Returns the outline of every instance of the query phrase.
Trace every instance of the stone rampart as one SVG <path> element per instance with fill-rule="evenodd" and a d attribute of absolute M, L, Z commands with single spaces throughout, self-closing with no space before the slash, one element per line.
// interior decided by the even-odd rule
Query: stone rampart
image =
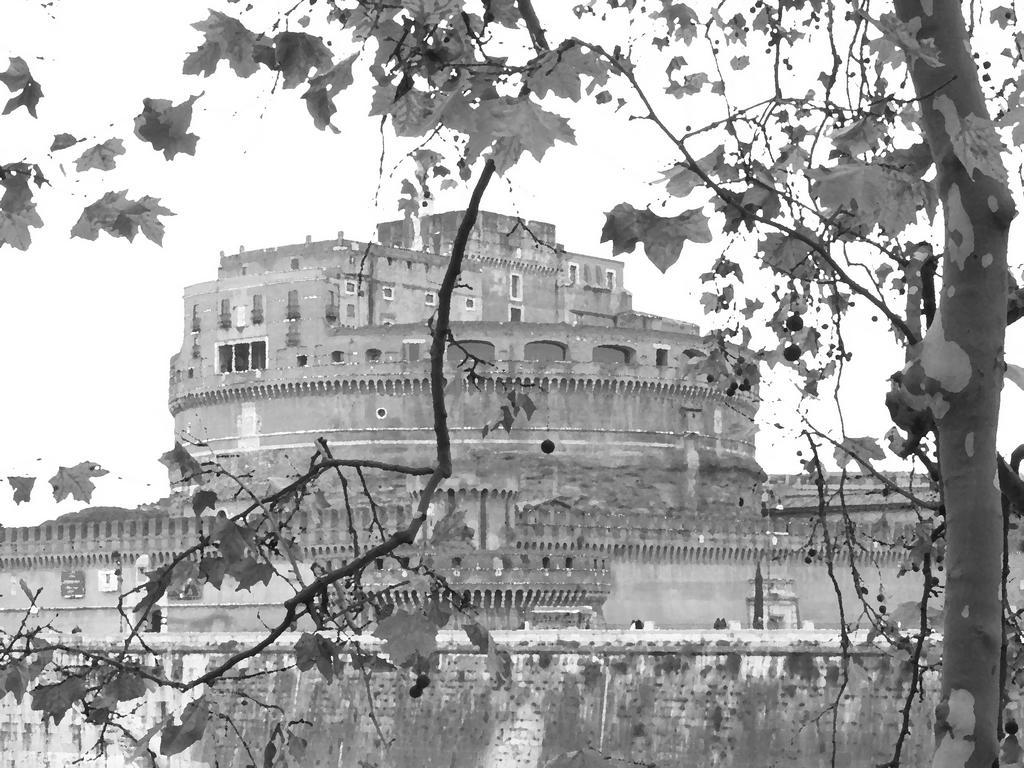
<path fill-rule="evenodd" d="M 251 677 L 240 684 L 247 695 L 282 708 L 271 712 L 231 695 L 212 695 L 216 708 L 228 715 L 259 758 L 278 719 L 308 721 L 292 729 L 309 742 L 304 757 L 296 760 L 278 741 L 280 765 L 368 768 L 539 768 L 562 751 L 587 747 L 661 768 L 692 765 L 743 768 L 784 765 L 794 768 L 823 768 L 830 765 L 833 717 L 829 707 L 837 704 L 835 743 L 837 768 L 881 764 L 890 759 L 910 681 L 909 665 L 860 638 L 851 651 L 849 684 L 842 690 L 841 654 L 836 636 L 818 632 L 590 632 L 555 631 L 495 632 L 492 636 L 511 653 L 511 683 L 501 688 L 491 678 L 484 655 L 476 651 L 461 632 L 442 631 L 428 689 L 416 700 L 407 694 L 413 677 L 405 670 L 376 669 L 367 682 L 351 662 L 331 684 L 314 671 Z M 41 723 L 27 696 L 19 707 L 10 695 L 0 702 L 0 768 L 50 768 L 69 764 L 93 746 L 98 730 L 72 715 L 56 726 Z M 244 636 L 191 635 L 154 637 L 155 662 L 179 680 L 200 674 Z M 174 768 L 215 765 L 240 768 L 252 762 L 230 726 L 214 717 L 202 742 L 167 763 Z M 936 674 L 926 673 L 924 701 L 913 700 L 903 766 L 924 766 L 930 755 Z M 176 692 L 149 693 L 131 721 L 133 733 L 140 734 L 164 717 L 180 713 L 186 701 Z M 248 675 L 290 664 L 296 636 L 287 636 L 241 670 Z M 99 768 L 123 768 L 128 744 L 113 744 L 105 757 L 87 762 Z M 116 640 L 84 640 L 83 645 L 116 647 Z M 369 692 L 381 733 L 370 718 Z"/>

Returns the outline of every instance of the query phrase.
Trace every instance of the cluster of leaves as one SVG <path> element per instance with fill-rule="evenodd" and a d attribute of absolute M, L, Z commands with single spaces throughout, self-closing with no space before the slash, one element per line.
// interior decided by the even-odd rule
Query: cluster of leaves
<path fill-rule="evenodd" d="M 89 502 L 95 489 L 93 478 L 105 476 L 108 472 L 93 461 L 83 461 L 71 467 L 61 467 L 49 480 L 55 501 L 60 502 L 69 496 L 75 500 Z M 13 500 L 17 504 L 30 501 L 36 478 L 32 476 L 8 476 L 8 480 L 13 492 Z"/>

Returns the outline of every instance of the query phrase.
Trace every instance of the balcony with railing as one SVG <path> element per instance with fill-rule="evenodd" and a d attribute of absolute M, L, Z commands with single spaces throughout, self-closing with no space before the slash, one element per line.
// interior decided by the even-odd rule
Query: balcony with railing
<path fill-rule="evenodd" d="M 251 311 L 251 321 L 252 325 L 261 325 L 264 321 L 264 313 L 262 308 L 253 308 Z"/>
<path fill-rule="evenodd" d="M 325 319 L 330 323 L 334 323 L 338 321 L 339 317 L 339 304 L 327 304 L 325 308 Z"/>
<path fill-rule="evenodd" d="M 286 312 L 285 316 L 288 321 L 301 319 L 300 305 L 289 303 L 286 308 Z"/>
<path fill-rule="evenodd" d="M 227 329 L 231 327 L 232 321 L 231 312 L 221 312 L 219 315 L 219 319 L 218 324 L 221 329 Z"/>

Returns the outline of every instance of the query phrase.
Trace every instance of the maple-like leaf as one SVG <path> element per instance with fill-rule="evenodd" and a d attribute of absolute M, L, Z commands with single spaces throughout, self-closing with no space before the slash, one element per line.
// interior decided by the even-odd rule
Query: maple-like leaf
<path fill-rule="evenodd" d="M 274 39 L 275 67 L 284 77 L 282 88 L 287 89 L 293 88 L 306 81 L 312 70 L 318 73 L 330 68 L 332 61 L 331 52 L 320 38 L 307 33 L 286 31 L 278 34 Z"/>
<path fill-rule="evenodd" d="M 31 494 L 36 478 L 30 477 L 8 476 L 8 481 L 12 487 L 13 491 L 13 501 L 17 504 L 30 501 Z"/>
<path fill-rule="evenodd" d="M 637 243 L 643 243 L 648 259 L 663 273 L 678 260 L 685 242 L 708 243 L 712 238 L 707 219 L 699 209 L 690 210 L 673 217 L 662 217 L 649 210 L 638 210 L 628 203 L 621 203 L 606 215 L 606 221 L 602 231 L 601 242 L 612 241 L 614 255 L 633 252 Z"/>
<path fill-rule="evenodd" d="M 373 634 L 385 641 L 384 650 L 394 664 L 401 666 L 412 662 L 415 656 L 425 659 L 436 650 L 437 645 L 436 638 L 438 630 L 437 625 L 421 612 L 414 613 L 398 610 L 379 622 Z"/>
<path fill-rule="evenodd" d="M 19 93 L 8 100 L 2 114 L 6 115 L 21 107 L 25 107 L 32 117 L 37 117 L 36 108 L 39 100 L 43 95 L 38 82 L 34 80 L 26 63 L 21 57 L 11 57 L 8 69 L 0 75 L 0 80 L 11 92 L 20 91 Z"/>
<path fill-rule="evenodd" d="M 72 237 L 79 237 L 90 240 L 96 240 L 100 231 L 104 231 L 114 237 L 124 237 L 131 242 L 140 230 L 148 239 L 157 244 L 161 244 L 165 226 L 159 221 L 158 216 L 171 216 L 176 214 L 159 204 L 159 199 L 147 196 L 134 200 L 127 198 L 127 189 L 119 192 L 108 192 L 103 197 L 86 207 L 71 232 Z"/>
<path fill-rule="evenodd" d="M 95 145 L 84 152 L 76 161 L 76 171 L 82 172 L 93 168 L 104 171 L 113 169 L 116 164 L 114 158 L 125 153 L 122 140 L 118 138 L 111 138 L 101 144 Z"/>
<path fill-rule="evenodd" d="M 58 503 L 69 495 L 75 500 L 89 502 L 92 494 L 95 489 L 92 478 L 108 475 L 107 471 L 92 461 L 84 461 L 72 467 L 59 467 L 58 471 L 49 481 L 53 489 L 53 497 Z"/>
<path fill-rule="evenodd" d="M 803 280 L 812 280 L 817 270 L 810 246 L 798 238 L 782 233 L 767 233 L 758 245 L 761 258 L 763 263 L 781 274 Z"/>
<path fill-rule="evenodd" d="M 852 156 L 858 156 L 876 148 L 883 133 L 875 119 L 870 116 L 866 116 L 835 132 L 829 137 L 836 148 L 842 152 Z"/>
<path fill-rule="evenodd" d="M 812 181 L 812 193 L 830 216 L 841 211 L 845 214 L 838 219 L 841 225 L 852 230 L 868 232 L 877 224 L 889 235 L 896 235 L 917 221 L 917 211 L 922 208 L 930 212 L 933 198 L 928 193 L 929 185 L 913 177 L 874 163 L 869 164 L 858 161 L 850 161 L 831 167 L 808 171 L 807 175 Z"/>
<path fill-rule="evenodd" d="M 847 437 L 834 449 L 834 457 L 841 470 L 851 461 L 855 461 L 862 467 L 871 466 L 867 463 L 867 459 L 883 460 L 885 456 L 884 452 L 875 439 L 868 437 L 851 438 Z"/>
<path fill-rule="evenodd" d="M 31 710 L 43 712 L 43 720 L 52 719 L 55 724 L 59 724 L 67 713 L 75 703 L 83 699 L 86 694 L 86 686 L 83 679 L 75 675 L 71 675 L 54 684 L 36 686 L 31 692 Z"/>
<path fill-rule="evenodd" d="M 203 471 L 201 466 L 181 443 L 176 441 L 174 447 L 159 458 L 160 463 L 164 464 L 170 471 L 178 473 L 178 481 L 193 480 L 201 475 Z"/>
<path fill-rule="evenodd" d="M 7 244 L 20 250 L 26 250 L 31 242 L 29 227 L 42 227 L 42 221 L 36 212 L 32 190 L 28 182 L 34 169 L 26 163 L 14 163 L 0 167 L 0 185 L 4 193 L 0 196 L 0 246 Z"/>
<path fill-rule="evenodd" d="M 576 44 L 565 50 L 547 51 L 536 60 L 526 77 L 526 84 L 539 98 L 543 98 L 549 94 L 579 102 L 582 94 L 581 77 L 586 76 L 592 81 L 588 87 L 588 93 L 598 86 L 606 85 L 609 78 L 609 64 L 593 51 Z"/>
<path fill-rule="evenodd" d="M 214 509 L 218 498 L 216 492 L 208 489 L 201 489 L 197 491 L 192 500 L 192 507 L 194 514 L 201 515 L 204 510 L 209 509 Z"/>
<path fill-rule="evenodd" d="M 933 38 L 920 39 L 919 35 L 923 20 L 919 16 L 902 22 L 895 13 L 883 13 L 879 19 L 874 19 L 862 9 L 859 14 L 882 32 L 882 37 L 869 41 L 868 46 L 883 62 L 898 66 L 903 63 L 894 55 L 897 48 L 913 61 L 920 60 L 932 67 L 943 66 Z"/>
<path fill-rule="evenodd" d="M 183 65 L 183 74 L 211 76 L 222 59 L 227 61 L 232 70 L 240 77 L 247 78 L 260 68 L 255 55 L 257 36 L 236 19 L 219 12 L 211 10 L 207 20 L 194 23 L 192 27 L 204 34 L 204 43 L 195 51 L 188 55 Z"/>
<path fill-rule="evenodd" d="M 82 140 L 76 138 L 72 135 L 67 133 L 61 133 L 56 135 L 55 136 L 50 147 L 51 152 L 57 151 L 68 148 L 80 142 Z"/>
<path fill-rule="evenodd" d="M 695 11 L 685 3 L 672 0 L 662 0 L 663 8 L 659 11 L 651 11 L 651 17 L 657 19 L 663 19 L 667 24 L 669 34 L 686 44 L 691 43 L 697 34 L 699 19 Z"/>
<path fill-rule="evenodd" d="M 339 132 L 338 128 L 331 124 L 331 118 L 338 111 L 333 99 L 342 91 L 353 83 L 352 65 L 359 54 L 354 54 L 350 57 L 343 60 L 321 75 L 315 76 L 309 80 L 309 87 L 302 97 L 306 102 L 307 108 L 314 120 L 314 125 L 321 130 L 329 128 L 335 133 Z"/>
<path fill-rule="evenodd" d="M 311 669 L 315 666 L 328 682 L 332 681 L 336 673 L 340 675 L 342 664 L 339 655 L 339 646 L 329 639 L 318 634 L 310 633 L 303 633 L 295 645 L 296 666 L 301 672 Z"/>
<path fill-rule="evenodd" d="M 134 133 L 139 139 L 152 145 L 154 149 L 163 152 L 166 159 L 170 160 L 180 153 L 194 155 L 198 136 L 188 132 L 192 117 L 194 103 L 202 94 L 192 97 L 174 106 L 170 100 L 143 98 L 143 110 L 134 120 Z"/>
<path fill-rule="evenodd" d="M 0 700 L 8 693 L 12 693 L 16 701 L 20 704 L 27 690 L 32 678 L 28 665 L 21 661 L 12 661 L 0 670 Z"/>
<path fill-rule="evenodd" d="M 680 162 L 662 173 L 669 194 L 679 197 L 684 197 L 701 185 L 705 183 L 702 177 L 684 164 Z M 699 169 L 712 178 L 717 177 L 717 170 L 724 162 L 724 151 L 723 147 L 718 147 L 695 163 Z"/>
<path fill-rule="evenodd" d="M 210 707 L 205 697 L 201 697 L 187 704 L 181 716 L 180 724 L 169 722 L 163 728 L 161 735 L 160 751 L 161 755 L 169 756 L 178 754 L 197 742 L 202 737 L 210 717 Z"/>
<path fill-rule="evenodd" d="M 199 567 L 200 574 L 204 580 L 212 586 L 217 589 L 221 588 L 226 571 L 227 565 L 223 557 L 204 557 L 201 561 Z"/>
<path fill-rule="evenodd" d="M 113 710 L 119 702 L 130 701 L 143 697 L 151 690 L 155 688 L 155 684 L 145 678 L 137 672 L 129 669 L 124 669 L 116 674 L 105 684 L 96 700 L 96 704 Z"/>
<path fill-rule="evenodd" d="M 229 564 L 227 571 L 237 582 L 235 591 L 249 590 L 258 583 L 269 584 L 274 574 L 274 569 L 272 565 L 264 561 L 258 560 L 250 555 L 238 561 Z"/>
<path fill-rule="evenodd" d="M 559 141 L 575 145 L 575 135 L 567 119 L 544 109 L 526 96 L 517 98 L 505 97 L 484 101 L 475 112 L 476 126 L 469 139 L 466 150 L 467 157 L 475 160 L 486 148 L 491 147 L 497 173 L 502 174 L 516 162 L 524 151 L 529 151 L 539 162 L 549 148 Z"/>

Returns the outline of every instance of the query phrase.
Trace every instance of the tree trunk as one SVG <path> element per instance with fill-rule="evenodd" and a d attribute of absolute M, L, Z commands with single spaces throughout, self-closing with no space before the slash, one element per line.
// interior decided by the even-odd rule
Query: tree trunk
<path fill-rule="evenodd" d="M 989 119 L 959 2 L 948 0 L 896 0 L 897 13 L 902 21 L 922 20 L 918 40 L 934 39 L 942 65 L 934 68 L 918 58 L 911 68 L 913 83 L 921 102 L 924 131 L 936 164 L 939 197 L 943 207 L 946 235 L 939 316 L 926 338 L 921 357 L 925 374 L 939 382 L 936 411 L 947 533 L 942 703 L 937 707 L 935 766 L 992 767 L 998 755 L 999 662 L 1002 620 L 1001 591 L 1002 515 L 996 463 L 996 431 L 1002 382 L 1007 299 L 1007 235 L 1016 210 L 1005 180 L 993 166 L 1002 167 L 998 158 L 985 169 L 966 169 L 947 129 L 948 107 L 945 116 L 935 105 L 944 95 L 953 103 L 961 122 L 969 115 Z"/>

